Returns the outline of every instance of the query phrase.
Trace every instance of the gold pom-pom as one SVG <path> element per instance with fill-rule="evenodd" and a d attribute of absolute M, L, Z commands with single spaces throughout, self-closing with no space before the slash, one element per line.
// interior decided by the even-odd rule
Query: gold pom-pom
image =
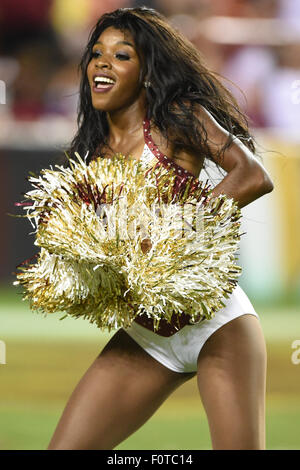
<path fill-rule="evenodd" d="M 154 326 L 156 330 L 162 317 L 170 322 L 172 315 L 189 314 L 193 323 L 203 318 L 211 318 L 224 304 L 222 299 L 232 293 L 242 269 L 235 262 L 235 253 L 238 247 L 241 214 L 236 202 L 224 195 L 212 198 L 209 186 L 191 177 L 180 182 L 173 169 L 166 169 L 161 165 L 155 165 L 146 172 L 144 166 L 135 160 L 126 160 L 120 153 L 110 159 L 99 158 L 88 164 L 76 153 L 77 160 L 70 160 L 70 168 L 59 167 L 55 170 L 42 170 L 41 176 L 29 178 L 35 189 L 26 194 L 26 198 L 32 201 L 25 216 L 31 219 L 36 235 L 35 244 L 41 248 L 36 263 L 21 267 L 15 284 L 21 284 L 25 290 L 25 298 L 29 300 L 31 308 L 48 313 L 63 311 L 72 316 L 85 318 L 99 327 L 109 329 L 129 326 L 136 316 L 144 312 L 154 320 Z"/>

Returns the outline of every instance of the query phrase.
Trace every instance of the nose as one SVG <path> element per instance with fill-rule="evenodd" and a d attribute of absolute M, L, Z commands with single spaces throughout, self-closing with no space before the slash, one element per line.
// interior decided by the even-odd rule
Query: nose
<path fill-rule="evenodd" d="M 110 69 L 111 67 L 110 61 L 109 60 L 104 57 L 106 56 L 101 56 L 96 62 L 96 67 L 102 69 L 106 68 Z"/>

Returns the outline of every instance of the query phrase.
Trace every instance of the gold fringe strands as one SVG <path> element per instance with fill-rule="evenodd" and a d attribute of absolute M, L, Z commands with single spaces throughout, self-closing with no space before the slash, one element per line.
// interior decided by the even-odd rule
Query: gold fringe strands
<path fill-rule="evenodd" d="M 224 305 L 223 300 L 231 294 L 241 273 L 241 268 L 236 265 L 235 255 L 240 238 L 240 222 L 241 214 L 236 202 L 224 195 L 212 198 L 210 186 L 188 176 L 178 187 L 178 176 L 172 168 L 165 169 L 161 164 L 153 166 L 146 171 L 142 163 L 118 154 L 111 158 L 98 158 L 87 165 L 80 155 L 75 154 L 76 158 L 69 160 L 70 168 L 55 166 L 56 170 L 44 169 L 38 177 L 33 175 L 29 179 L 34 189 L 25 194 L 25 198 L 31 201 L 24 209 L 35 230 L 35 244 L 40 250 L 35 263 L 21 265 L 14 284 L 24 286 L 24 299 L 28 299 L 31 308 L 45 313 L 62 312 L 76 318 L 81 317 L 103 329 L 112 329 L 129 326 L 137 315 L 145 313 L 155 321 L 155 328 L 159 328 L 159 322 L 163 318 L 170 322 L 172 315 L 188 314 L 195 323 L 204 317 L 210 320 Z M 150 248 L 146 252 L 141 248 L 144 240 L 150 241 Z"/>

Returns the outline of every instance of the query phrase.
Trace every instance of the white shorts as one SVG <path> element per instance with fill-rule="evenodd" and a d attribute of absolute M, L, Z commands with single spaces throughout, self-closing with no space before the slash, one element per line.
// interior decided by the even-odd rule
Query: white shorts
<path fill-rule="evenodd" d="M 201 323 L 192 325 L 187 325 L 171 336 L 167 337 L 161 336 L 138 324 L 134 321 L 129 328 L 123 328 L 128 334 L 133 339 L 150 355 L 165 366 L 170 369 L 177 372 L 196 372 L 198 356 L 207 339 L 217 330 L 222 326 L 234 319 L 245 314 L 251 314 L 260 319 L 249 299 L 241 287 L 237 285 L 228 299 L 224 299 L 225 307 L 218 311 L 212 319 L 205 319 Z"/>

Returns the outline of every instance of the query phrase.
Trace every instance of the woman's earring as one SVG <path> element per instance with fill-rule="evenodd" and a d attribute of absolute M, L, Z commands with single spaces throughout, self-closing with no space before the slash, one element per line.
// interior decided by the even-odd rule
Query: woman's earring
<path fill-rule="evenodd" d="M 145 88 L 149 88 L 151 86 L 151 82 L 149 81 L 144 81 L 144 83 L 143 83 L 145 87 Z"/>

